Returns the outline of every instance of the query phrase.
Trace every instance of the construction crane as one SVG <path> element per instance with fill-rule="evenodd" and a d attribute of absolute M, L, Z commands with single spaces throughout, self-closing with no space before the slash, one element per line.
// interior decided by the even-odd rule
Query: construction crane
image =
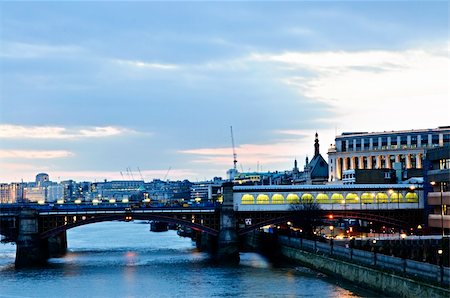
<path fill-rule="evenodd" d="M 141 171 L 139 167 L 137 167 L 138 171 L 140 175 L 141 180 L 144 181 L 144 179 L 141 173 Z"/>
<path fill-rule="evenodd" d="M 237 155 L 235 150 L 235 146 L 233 132 L 233 128 L 234 127 L 230 126 L 231 133 L 231 137 L 233 153 L 233 159 L 234 169 L 237 173 Z"/>
<path fill-rule="evenodd" d="M 132 180 L 134 180 L 134 177 L 132 172 L 131 167 L 127 167 L 127 171 L 128 171 L 130 175 Z"/>
<path fill-rule="evenodd" d="M 167 171 L 164 177 L 163 181 L 166 181 L 166 179 L 171 169 L 171 166 L 170 166 Z"/>

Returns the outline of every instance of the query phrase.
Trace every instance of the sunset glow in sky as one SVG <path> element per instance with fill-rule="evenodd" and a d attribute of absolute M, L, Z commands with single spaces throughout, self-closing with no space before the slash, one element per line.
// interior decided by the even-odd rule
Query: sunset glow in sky
<path fill-rule="evenodd" d="M 105 179 L 129 179 L 126 169 L 131 168 L 135 179 L 140 179 L 138 167 L 144 179 L 163 178 L 171 167 L 167 179 L 202 180 L 224 175 L 233 165 L 230 130 L 233 126 L 239 170 L 290 170 L 296 157 L 303 168 L 305 156 L 313 154 L 314 133 L 318 131 L 323 157 L 336 134 L 348 131 L 382 131 L 433 128 L 450 124 L 449 2 L 420 1 L 324 2 L 302 2 L 33 2 L 0 2 L 0 182 L 32 181 L 37 172 L 47 172 L 54 181 L 69 179 L 97 181 Z"/>

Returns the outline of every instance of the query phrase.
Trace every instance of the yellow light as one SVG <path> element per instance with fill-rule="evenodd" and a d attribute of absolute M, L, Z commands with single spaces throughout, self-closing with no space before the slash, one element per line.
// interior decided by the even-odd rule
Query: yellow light
<path fill-rule="evenodd" d="M 42 205 L 46 203 L 45 202 L 44 200 L 40 200 L 39 199 L 38 204 Z"/>
<path fill-rule="evenodd" d="M 443 251 L 442 249 L 439 249 L 438 252 L 439 255 L 442 255 Z"/>
<path fill-rule="evenodd" d="M 332 232 L 334 230 L 334 226 L 331 226 L 329 227 Z"/>
<path fill-rule="evenodd" d="M 434 186 L 435 184 L 436 186 L 436 182 L 435 181 L 431 181 L 430 184 Z"/>
<path fill-rule="evenodd" d="M 404 239 L 408 236 L 407 235 L 403 233 L 399 236 L 403 239 Z"/>

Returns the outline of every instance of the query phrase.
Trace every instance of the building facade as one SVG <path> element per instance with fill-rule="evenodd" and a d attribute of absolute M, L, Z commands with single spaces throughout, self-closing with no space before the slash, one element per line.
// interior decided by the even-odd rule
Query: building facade
<path fill-rule="evenodd" d="M 1 183 L 0 186 L 0 203 L 4 204 L 9 203 L 15 203 L 22 202 L 23 198 L 24 183 L 11 183 L 9 184 L 5 183 Z"/>
<path fill-rule="evenodd" d="M 87 199 L 110 200 L 112 199 L 117 201 L 128 200 L 134 195 L 141 191 L 145 191 L 144 184 L 144 180 L 116 180 L 110 181 L 98 182 L 86 184 L 80 184 L 79 187 L 83 194 L 83 198 Z"/>
<path fill-rule="evenodd" d="M 427 180 L 433 189 L 427 194 L 427 203 L 431 210 L 430 214 L 428 216 L 428 223 L 430 227 L 444 235 L 448 235 L 450 227 L 450 190 L 449 186 L 450 180 L 450 145 L 445 146 L 429 150 L 426 154 L 427 174 Z"/>
<path fill-rule="evenodd" d="M 369 133 L 367 132 L 353 132 L 343 133 L 335 138 L 335 144 L 330 147 L 328 153 L 329 179 L 331 182 L 342 181 L 344 171 L 352 169 L 395 169 L 395 164 L 403 170 L 414 169 L 422 169 L 422 162 L 426 150 L 450 144 L 450 126 L 444 126 L 433 129 L 429 129 L 398 131 Z"/>

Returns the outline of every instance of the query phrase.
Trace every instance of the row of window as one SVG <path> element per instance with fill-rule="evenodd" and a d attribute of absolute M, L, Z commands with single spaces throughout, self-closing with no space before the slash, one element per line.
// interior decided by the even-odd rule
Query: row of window
<path fill-rule="evenodd" d="M 450 169 L 450 159 L 446 158 L 448 159 L 443 159 L 439 160 L 439 169 L 442 170 L 446 169 Z"/>
<path fill-rule="evenodd" d="M 342 144 L 341 149 L 342 152 L 349 151 L 361 151 L 361 147 L 364 150 L 368 150 L 370 146 L 370 140 L 372 140 L 372 147 L 374 151 L 379 148 L 384 149 L 396 149 L 400 148 L 404 149 L 408 148 L 427 147 L 431 146 L 431 147 L 439 145 L 439 134 L 433 134 L 431 138 L 431 144 L 428 143 L 428 135 L 421 135 L 421 140 L 419 144 L 419 140 L 418 135 L 411 135 L 410 140 L 410 144 L 408 147 L 408 140 L 406 135 L 400 136 L 400 142 L 398 142 L 397 136 L 391 136 L 391 141 L 389 145 L 388 141 L 388 137 L 380 137 L 381 141 L 380 143 L 378 137 L 368 138 L 356 138 L 356 144 L 354 144 L 353 139 L 341 140 Z M 443 143 L 446 144 L 450 143 L 450 134 L 443 134 Z M 362 140 L 364 140 L 364 146 L 362 141 Z"/>
<path fill-rule="evenodd" d="M 337 163 L 343 168 L 351 169 L 351 159 L 354 159 L 354 168 L 359 169 L 369 169 L 369 161 L 373 169 L 378 168 L 391 168 L 396 159 L 395 155 L 387 155 L 389 156 L 381 155 L 378 156 L 362 156 L 362 160 L 357 157 L 343 157 L 337 159 Z M 411 168 L 416 168 L 420 165 L 418 159 L 416 155 L 411 155 L 409 159 L 409 164 Z M 401 168 L 406 168 L 407 164 L 407 155 L 400 155 L 399 161 L 403 167 Z M 378 164 L 378 157 L 380 158 L 380 164 Z"/>
<path fill-rule="evenodd" d="M 304 193 L 300 196 L 294 193 L 289 194 L 285 197 L 281 194 L 274 194 L 270 197 L 266 194 L 258 194 L 256 197 L 251 194 L 244 194 L 241 198 L 241 204 L 247 205 L 250 204 L 295 204 L 304 203 L 335 204 L 357 204 L 362 203 L 366 204 L 379 203 L 418 203 L 419 199 L 416 192 L 408 192 L 404 195 L 398 192 L 387 193 L 381 192 L 375 193 L 364 193 L 359 196 L 355 193 L 349 193 L 344 196 L 342 193 L 334 193 L 330 196 L 324 193 L 317 194 L 316 196 L 310 193 Z"/>

